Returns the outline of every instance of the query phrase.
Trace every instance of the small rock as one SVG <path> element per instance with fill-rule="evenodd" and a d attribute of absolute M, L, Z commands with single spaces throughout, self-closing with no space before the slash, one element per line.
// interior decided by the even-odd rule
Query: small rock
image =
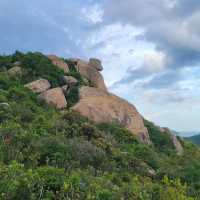
<path fill-rule="evenodd" d="M 35 81 L 34 81 L 25 85 L 25 87 L 26 87 L 32 90 L 33 92 L 37 93 L 41 93 L 49 89 L 51 86 L 48 80 L 44 79 L 40 79 Z"/>
<path fill-rule="evenodd" d="M 77 79 L 72 76 L 63 76 L 62 79 L 64 83 L 69 85 L 70 86 L 74 86 L 78 83 Z"/>
<path fill-rule="evenodd" d="M 153 177 L 156 176 L 156 171 L 154 169 L 150 168 L 148 168 L 147 171 L 149 176 Z"/>
<path fill-rule="evenodd" d="M 10 76 L 12 76 L 21 75 L 22 73 L 22 71 L 21 67 L 17 66 L 11 68 L 7 71 Z"/>
<path fill-rule="evenodd" d="M 12 64 L 15 66 L 20 66 L 21 64 L 21 62 L 19 61 L 17 61 Z"/>
<path fill-rule="evenodd" d="M 2 103 L 0 103 L 0 108 L 10 108 L 10 105 L 8 103 L 4 102 Z"/>
<path fill-rule="evenodd" d="M 99 71 L 102 71 L 103 69 L 103 67 L 100 60 L 95 58 L 90 58 L 89 63 L 89 65 L 93 67 Z"/>
<path fill-rule="evenodd" d="M 51 105 L 57 108 L 57 109 L 61 109 L 66 107 L 67 106 L 67 102 L 64 95 L 62 88 L 57 87 L 59 88 L 54 88 L 46 91 L 42 93 L 38 96 L 38 100 L 41 101 L 43 101 L 50 105 Z"/>

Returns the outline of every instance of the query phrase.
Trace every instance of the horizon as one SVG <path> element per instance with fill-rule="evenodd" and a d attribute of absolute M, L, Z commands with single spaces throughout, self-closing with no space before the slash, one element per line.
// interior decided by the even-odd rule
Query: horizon
<path fill-rule="evenodd" d="M 148 0 L 135 1 L 127 0 L 126 2 L 114 0 L 107 1 L 89 0 L 84 1 L 78 0 L 76 2 L 69 0 L 68 1 L 60 0 L 59 6 L 55 1 L 47 0 L 42 1 L 37 0 L 28 2 L 24 0 L 14 2 L 10 0 L 0 0 L 0 24 L 3 28 L 1 34 L 0 41 L 1 45 L 0 50 L 0 54 L 11 54 L 18 50 L 23 52 L 32 51 L 37 51 L 47 54 L 55 54 L 64 58 L 77 57 L 88 59 L 93 56 L 101 59 L 104 67 L 103 74 L 106 84 L 110 91 L 134 104 L 142 115 L 149 120 L 163 127 L 167 127 L 178 132 L 199 132 L 200 104 L 200 73 L 199 69 L 200 59 L 200 29 L 197 27 L 200 19 L 200 3 L 195 0 L 188 1 L 186 0 L 164 0 L 158 1 L 154 0 L 146 1 Z"/>

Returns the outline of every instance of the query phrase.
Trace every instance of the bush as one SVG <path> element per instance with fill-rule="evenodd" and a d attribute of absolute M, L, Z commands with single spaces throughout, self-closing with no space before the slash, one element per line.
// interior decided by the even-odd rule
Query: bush
<path fill-rule="evenodd" d="M 66 98 L 67 98 L 68 107 L 71 107 L 76 104 L 79 100 L 79 88 L 76 86 L 72 86 L 74 87 L 70 88 L 70 90 Z"/>
<path fill-rule="evenodd" d="M 156 149 L 160 152 L 165 152 L 167 153 L 175 149 L 173 144 L 172 140 L 169 135 L 164 132 L 161 132 L 158 127 L 157 127 L 152 123 L 146 120 L 144 120 L 145 126 L 147 127 L 151 141 L 152 141 Z"/>
<path fill-rule="evenodd" d="M 131 132 L 117 124 L 111 123 L 100 123 L 102 124 L 98 124 L 97 127 L 102 131 L 106 132 L 108 134 L 112 135 L 116 140 L 117 141 L 120 143 L 127 143 L 125 144 L 130 143 L 128 144 L 138 143 L 138 142 L 135 137 Z"/>

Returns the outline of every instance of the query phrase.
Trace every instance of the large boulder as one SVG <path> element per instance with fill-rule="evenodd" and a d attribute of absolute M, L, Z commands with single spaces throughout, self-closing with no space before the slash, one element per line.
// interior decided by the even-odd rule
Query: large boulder
<path fill-rule="evenodd" d="M 88 87 L 85 86 L 80 88 L 79 92 L 80 96 L 80 100 L 72 109 L 78 112 L 82 115 L 87 117 L 91 120 L 97 123 L 108 122 L 115 122 L 120 124 L 128 129 L 143 143 L 150 144 L 150 140 L 149 137 L 148 132 L 145 126 L 144 127 L 143 119 L 134 106 L 122 99 L 114 95 L 104 91 L 96 88 Z"/>
<path fill-rule="evenodd" d="M 22 71 L 21 67 L 17 66 L 11 68 L 6 72 L 11 76 L 15 76 L 22 75 Z"/>
<path fill-rule="evenodd" d="M 25 85 L 25 87 L 29 88 L 30 89 L 34 92 L 37 93 L 41 93 L 47 90 L 51 87 L 51 85 L 48 80 L 44 79 L 41 79 L 34 81 Z"/>
<path fill-rule="evenodd" d="M 160 128 L 161 131 L 169 135 L 175 148 L 178 155 L 181 155 L 183 152 L 183 148 L 180 142 L 177 138 L 175 134 L 173 133 L 172 132 L 169 128 L 163 127 L 165 128 Z"/>
<path fill-rule="evenodd" d="M 87 62 L 82 60 L 78 60 L 77 65 L 78 70 L 82 76 L 86 77 L 87 79 L 91 81 L 91 82 L 94 86 L 95 87 L 102 90 L 107 91 L 107 89 L 105 85 L 103 77 L 99 71 L 95 68 L 88 64 L 90 63 Z"/>
<path fill-rule="evenodd" d="M 69 72 L 69 68 L 67 64 L 68 63 L 66 63 L 60 58 L 55 55 L 47 55 L 47 57 L 51 60 L 53 64 L 57 66 L 58 68 L 62 69 L 65 73 Z"/>
<path fill-rule="evenodd" d="M 89 61 L 89 65 L 93 67 L 99 71 L 102 71 L 103 69 L 103 68 L 102 64 L 100 60 L 95 58 L 90 58 Z"/>
<path fill-rule="evenodd" d="M 67 102 L 65 98 L 65 96 L 63 92 L 62 88 L 61 88 L 57 87 L 59 88 L 54 88 L 46 91 L 42 93 L 38 96 L 38 100 L 41 101 L 42 101 L 48 104 L 57 108 L 58 109 L 62 109 L 66 107 L 67 106 Z"/>

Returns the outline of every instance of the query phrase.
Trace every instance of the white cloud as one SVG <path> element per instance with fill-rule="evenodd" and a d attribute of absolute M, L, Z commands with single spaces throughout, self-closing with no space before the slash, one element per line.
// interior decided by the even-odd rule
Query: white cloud
<path fill-rule="evenodd" d="M 166 67 L 168 63 L 167 64 L 167 59 L 165 54 L 161 52 L 151 51 L 153 52 L 145 53 L 144 56 L 143 63 L 142 65 L 144 66 L 144 70 L 146 70 L 152 72 L 157 72 L 162 71 Z"/>
<path fill-rule="evenodd" d="M 83 15 L 84 15 L 85 19 L 89 22 L 95 24 L 99 23 L 103 21 L 103 10 L 99 4 L 95 4 L 89 7 L 86 7 L 81 10 Z"/>

